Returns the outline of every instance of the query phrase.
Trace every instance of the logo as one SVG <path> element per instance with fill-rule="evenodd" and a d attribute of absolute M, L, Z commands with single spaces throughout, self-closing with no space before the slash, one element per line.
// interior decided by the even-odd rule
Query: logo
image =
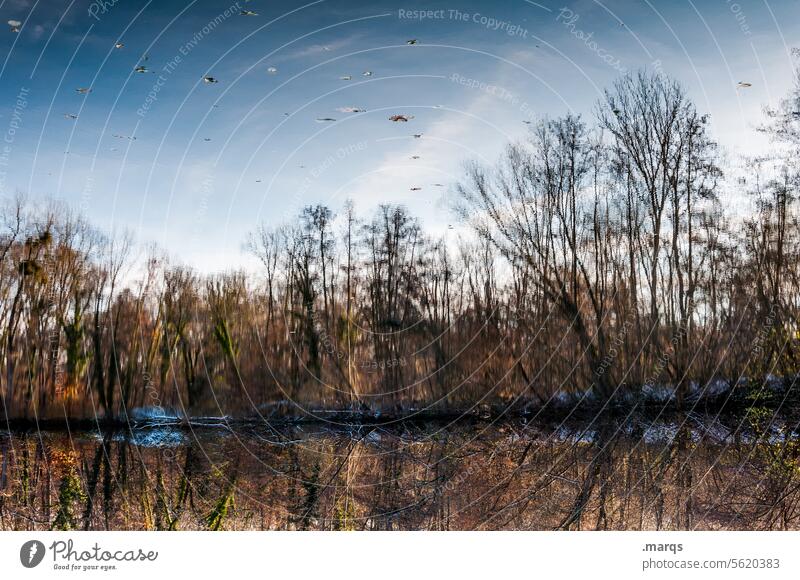
<path fill-rule="evenodd" d="M 33 568 L 40 564 L 45 555 L 45 547 L 43 543 L 37 540 L 30 540 L 23 544 L 20 550 L 20 560 L 23 566 L 27 568 Z"/>

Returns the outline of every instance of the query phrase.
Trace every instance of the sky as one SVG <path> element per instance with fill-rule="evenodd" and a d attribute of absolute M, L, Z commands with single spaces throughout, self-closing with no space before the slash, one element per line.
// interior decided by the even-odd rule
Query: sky
<path fill-rule="evenodd" d="M 681 82 L 700 110 L 710 114 L 712 134 L 730 157 L 757 154 L 770 144 L 756 131 L 766 105 L 775 104 L 793 85 L 792 47 L 800 47 L 800 1 L 711 0 L 534 2 L 529 0 L 435 2 L 228 0 L 0 0 L 0 195 L 61 200 L 105 231 L 130 230 L 139 242 L 154 243 L 202 271 L 217 271 L 243 263 L 242 240 L 261 223 L 275 225 L 289 221 L 306 205 L 323 203 L 338 212 L 349 198 L 363 216 L 382 203 L 405 204 L 434 235 L 450 235 L 452 191 L 467 161 L 494 163 L 508 143 L 522 141 L 535 121 L 572 112 L 592 122 L 595 103 L 618 76 L 641 69 L 664 72 Z"/>

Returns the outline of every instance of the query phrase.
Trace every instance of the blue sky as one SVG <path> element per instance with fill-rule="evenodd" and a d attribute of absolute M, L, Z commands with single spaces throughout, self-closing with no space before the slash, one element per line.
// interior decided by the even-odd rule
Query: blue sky
<path fill-rule="evenodd" d="M 424 3 L 324 1 L 306 3 L 269 0 L 114 1 L 0 0 L 0 132 L 4 134 L 0 159 L 0 193 L 63 199 L 104 229 L 131 228 L 140 242 L 155 242 L 179 258 L 207 271 L 242 263 L 241 241 L 259 222 L 282 223 L 309 203 L 328 203 L 335 211 L 350 197 L 362 214 L 383 202 L 406 204 L 432 232 L 448 233 L 448 196 L 466 160 L 494 161 L 508 142 L 524 139 L 531 121 L 572 111 L 591 118 L 593 106 L 604 88 L 624 71 L 658 67 L 683 83 L 701 110 L 711 114 L 713 133 L 731 156 L 761 151 L 768 144 L 755 131 L 763 106 L 777 101 L 792 85 L 791 47 L 800 45 L 800 4 L 795 0 L 773 2 L 681 1 L 478 2 Z M 414 116 L 407 122 L 391 122 L 390 115 Z M 12 32 L 7 20 L 21 21 L 20 32 Z M 750 89 L 736 88 L 739 81 L 753 83 Z"/>

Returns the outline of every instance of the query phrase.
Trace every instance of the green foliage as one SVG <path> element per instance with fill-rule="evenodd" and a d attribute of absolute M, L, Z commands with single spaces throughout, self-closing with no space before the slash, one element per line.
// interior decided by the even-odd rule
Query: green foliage
<path fill-rule="evenodd" d="M 82 378 L 88 366 L 89 358 L 84 346 L 85 331 L 82 314 L 78 308 L 76 301 L 75 313 L 72 322 L 62 324 L 67 343 L 66 350 L 67 357 L 66 366 L 67 374 L 70 384 L 74 384 Z"/>
<path fill-rule="evenodd" d="M 337 337 L 342 344 L 347 344 L 349 339 L 350 344 L 357 344 L 360 337 L 360 334 L 358 326 L 352 318 L 348 319 L 346 315 L 340 315 L 337 320 Z"/>
<path fill-rule="evenodd" d="M 214 328 L 214 335 L 222 350 L 232 363 L 235 363 L 238 352 L 238 348 L 231 335 L 227 322 L 224 318 L 221 317 L 217 319 Z"/>
<path fill-rule="evenodd" d="M 335 529 L 342 531 L 352 531 L 356 530 L 355 523 L 356 514 L 353 499 L 346 494 L 337 501 L 335 509 Z"/>
<path fill-rule="evenodd" d="M 73 468 L 64 477 L 61 482 L 59 488 L 58 511 L 50 529 L 64 531 L 72 530 L 77 528 L 77 518 L 75 507 L 75 502 L 82 502 L 86 500 L 86 496 L 82 488 L 81 482 Z"/>
<path fill-rule="evenodd" d="M 233 487 L 231 484 L 225 490 L 222 496 L 217 501 L 214 507 L 206 517 L 205 522 L 208 528 L 213 531 L 216 531 L 220 529 L 224 520 L 228 513 L 229 509 L 233 507 L 234 498 Z"/>
<path fill-rule="evenodd" d="M 800 455 L 800 443 L 794 440 L 790 440 L 783 443 L 778 443 L 765 445 L 763 449 L 766 461 L 765 476 L 783 480 L 792 479 L 800 477 L 800 463 L 797 456 Z"/>

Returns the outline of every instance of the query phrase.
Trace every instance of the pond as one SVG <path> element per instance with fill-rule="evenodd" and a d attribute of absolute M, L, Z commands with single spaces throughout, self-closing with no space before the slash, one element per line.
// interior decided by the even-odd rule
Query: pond
<path fill-rule="evenodd" d="M 562 421 L 536 423 L 528 420 L 404 423 L 380 426 L 348 426 L 324 424 L 208 426 L 160 425 L 113 431 L 50 431 L 0 432 L 0 530 L 86 529 L 99 530 L 549 530 L 800 529 L 800 450 L 795 422 L 770 419 L 765 428 L 750 420 L 689 414 L 672 420 L 632 419 L 574 424 Z"/>

